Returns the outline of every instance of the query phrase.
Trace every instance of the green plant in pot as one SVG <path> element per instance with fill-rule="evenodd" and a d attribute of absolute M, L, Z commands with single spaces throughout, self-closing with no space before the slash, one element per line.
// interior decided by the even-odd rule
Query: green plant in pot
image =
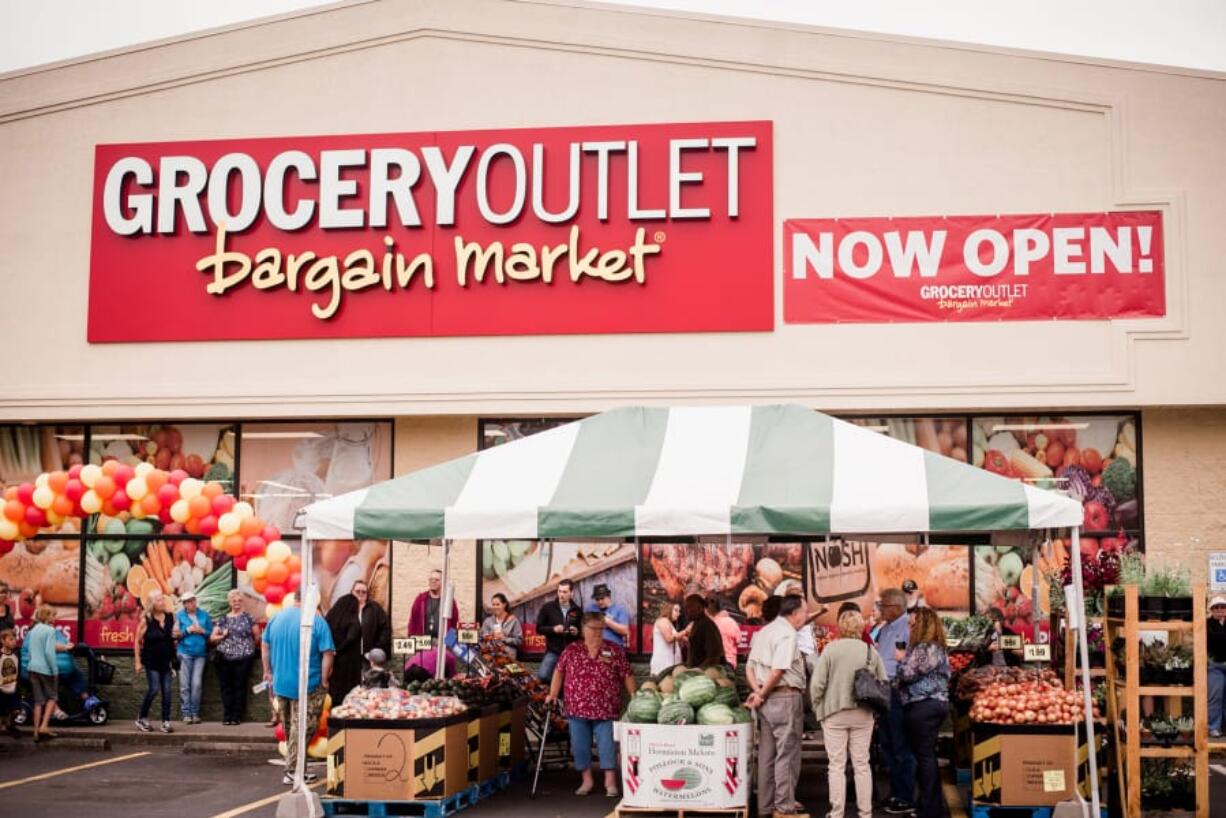
<path fill-rule="evenodd" d="M 1180 566 L 1169 571 L 1167 575 L 1164 618 L 1170 621 L 1193 621 L 1193 605 L 1190 573 L 1186 567 Z"/>
<path fill-rule="evenodd" d="M 1188 716 L 1184 716 L 1174 720 L 1176 726 L 1181 739 L 1188 741 L 1193 740 L 1195 728 L 1195 723 L 1192 717 Z"/>
<path fill-rule="evenodd" d="M 1162 568 L 1152 568 L 1147 571 L 1139 592 L 1140 619 L 1147 621 L 1159 621 L 1164 619 L 1166 614 L 1166 607 L 1167 591 L 1170 585 L 1168 572 Z"/>
<path fill-rule="evenodd" d="M 1166 665 L 1170 657 L 1170 650 L 1164 643 L 1158 642 L 1143 643 L 1140 652 L 1139 684 L 1144 685 L 1162 685 L 1166 683 L 1167 677 Z"/>
<path fill-rule="evenodd" d="M 1150 719 L 1150 726 L 1154 739 L 1168 746 L 1178 737 L 1179 733 L 1177 724 L 1173 721 L 1165 717 L 1157 716 Z"/>
<path fill-rule="evenodd" d="M 1178 645 L 1169 649 L 1164 666 L 1166 673 L 1165 683 L 1171 685 L 1192 685 L 1192 677 L 1193 654 L 1191 649 L 1184 645 Z"/>
<path fill-rule="evenodd" d="M 1144 811 L 1168 809 L 1171 805 L 1174 794 L 1175 783 L 1170 774 L 1169 764 L 1163 763 L 1156 759 L 1145 759 L 1142 769 L 1141 783 L 1142 805 Z"/>
<path fill-rule="evenodd" d="M 1131 585 L 1142 589 L 1146 578 L 1146 571 L 1143 555 L 1136 552 L 1130 552 L 1123 555 L 1120 560 L 1119 577 L 1118 584 L 1112 587 L 1107 597 L 1107 614 L 1112 617 L 1123 618 L 1125 611 L 1124 587 Z"/>

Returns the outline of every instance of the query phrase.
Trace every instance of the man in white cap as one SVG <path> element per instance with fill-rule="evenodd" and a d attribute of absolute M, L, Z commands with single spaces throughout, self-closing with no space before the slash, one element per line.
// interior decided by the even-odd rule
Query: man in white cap
<path fill-rule="evenodd" d="M 1208 711 L 1208 724 L 1210 737 L 1219 738 L 1223 735 L 1223 699 L 1226 692 L 1226 596 L 1216 595 L 1209 602 L 1210 615 L 1207 622 L 1208 686 L 1209 690 Z"/>
<path fill-rule="evenodd" d="M 177 651 L 180 662 L 181 708 L 184 724 L 199 724 L 203 682 L 203 675 L 208 653 L 208 638 L 214 627 L 209 613 L 198 607 L 194 593 L 189 591 L 180 597 L 182 607 L 176 614 L 173 634 L 178 643 Z"/>

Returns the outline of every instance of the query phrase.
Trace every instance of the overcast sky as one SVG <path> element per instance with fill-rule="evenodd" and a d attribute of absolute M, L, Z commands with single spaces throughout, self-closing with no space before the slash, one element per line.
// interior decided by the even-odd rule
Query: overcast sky
<path fill-rule="evenodd" d="M 838 3 L 801 0 L 605 0 L 611 3 L 760 18 L 841 28 L 1226 71 L 1226 0 L 1180 0 L 1164 3 L 1147 0 L 1042 0 L 1036 3 L 984 3 L 980 0 L 865 0 Z M 5 0 L 0 15 L 0 73 L 322 4 L 308 0 Z"/>

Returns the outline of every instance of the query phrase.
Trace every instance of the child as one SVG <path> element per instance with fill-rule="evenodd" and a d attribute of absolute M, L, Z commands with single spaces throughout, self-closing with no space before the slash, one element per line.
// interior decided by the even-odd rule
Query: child
<path fill-rule="evenodd" d="M 18 703 L 17 684 L 20 664 L 19 655 L 16 651 L 16 636 L 13 629 L 0 630 L 0 721 L 11 736 L 20 733 L 12 720 L 12 715 Z"/>
<path fill-rule="evenodd" d="M 379 688 L 398 687 L 395 679 L 385 666 L 386 660 L 386 653 L 381 649 L 376 648 L 367 652 L 364 657 L 370 666 L 363 671 L 361 677 L 361 685 L 365 688 Z"/>

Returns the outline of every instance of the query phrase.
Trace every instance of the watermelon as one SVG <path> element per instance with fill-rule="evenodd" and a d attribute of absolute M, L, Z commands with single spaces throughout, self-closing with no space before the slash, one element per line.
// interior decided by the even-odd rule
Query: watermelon
<path fill-rule="evenodd" d="M 733 708 L 733 713 L 734 723 L 739 724 L 747 724 L 752 722 L 752 712 L 747 708 L 742 706 L 740 707 Z"/>
<path fill-rule="evenodd" d="M 701 707 L 698 711 L 696 716 L 698 725 L 728 725 L 734 723 L 735 715 L 732 709 L 726 705 L 712 702 Z"/>
<path fill-rule="evenodd" d="M 651 691 L 637 693 L 630 701 L 625 714 L 625 720 L 634 723 L 656 723 L 661 706 L 661 699 Z"/>
<path fill-rule="evenodd" d="M 713 702 L 720 704 L 726 705 L 731 708 L 737 707 L 740 703 L 740 699 L 734 684 L 726 680 L 721 683 L 717 683 L 715 696 Z"/>
<path fill-rule="evenodd" d="M 711 679 L 702 674 L 697 674 L 680 682 L 678 692 L 681 699 L 693 707 L 698 708 L 714 700 L 716 693 L 716 685 Z"/>
<path fill-rule="evenodd" d="M 658 712 L 657 723 L 664 724 L 684 725 L 693 723 L 695 715 L 692 707 L 683 701 L 677 700 L 662 703 Z"/>

